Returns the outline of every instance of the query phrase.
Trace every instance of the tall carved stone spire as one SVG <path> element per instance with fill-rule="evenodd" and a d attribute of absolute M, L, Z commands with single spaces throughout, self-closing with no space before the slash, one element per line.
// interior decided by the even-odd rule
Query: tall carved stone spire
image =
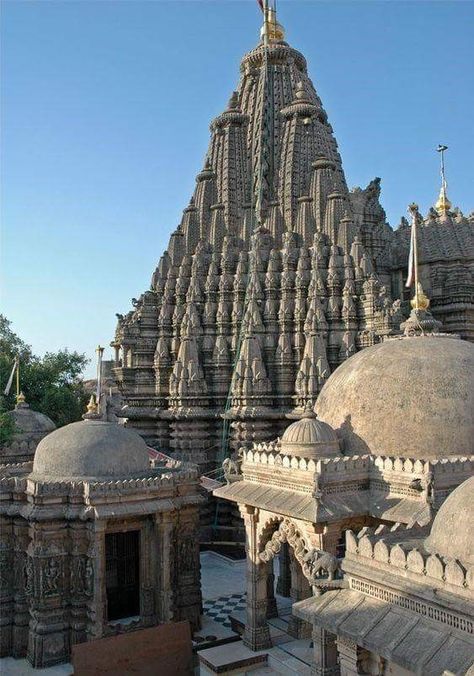
<path fill-rule="evenodd" d="M 127 405 L 124 415 L 153 444 L 199 463 L 204 472 L 218 455 L 223 421 L 230 427 L 231 447 L 271 438 L 287 425 L 287 414 L 297 415 L 313 403 L 330 371 L 354 351 L 379 340 L 397 328 L 394 317 L 399 318 L 388 293 L 390 278 L 379 278 L 379 270 L 387 275 L 387 256 L 381 257 L 388 240 L 384 212 L 378 201 L 380 186 L 376 179 L 364 190 L 348 191 L 334 134 L 320 99 L 308 75 L 305 57 L 285 42 L 282 28 L 272 23 L 267 46 L 262 42 L 242 58 L 239 82 L 223 112 L 211 122 L 209 146 L 190 201 L 152 278 L 151 289 L 136 301 L 133 310 L 119 319 L 115 340 L 117 377 Z"/>

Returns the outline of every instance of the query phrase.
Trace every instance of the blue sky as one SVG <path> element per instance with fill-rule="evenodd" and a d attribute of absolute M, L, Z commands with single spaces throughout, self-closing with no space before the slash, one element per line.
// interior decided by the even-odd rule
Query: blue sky
<path fill-rule="evenodd" d="M 2 74 L 2 311 L 13 321 L 15 330 L 39 353 L 68 346 L 93 356 L 96 343 L 108 345 L 115 327 L 115 312 L 127 312 L 132 298 L 148 288 L 151 274 L 190 197 L 207 148 L 210 120 L 222 110 L 238 80 L 240 56 L 256 45 L 261 17 L 255 0 L 174 1 L 7 1 L 3 5 Z M 467 213 L 474 208 L 473 128 L 474 92 L 474 2 L 438 2 L 278 0 L 279 18 L 286 28 L 288 41 L 307 56 L 311 77 L 324 104 L 338 140 L 349 185 L 364 185 L 375 176 L 382 176 L 382 201 L 393 226 L 414 199 L 425 212 L 436 199 L 439 184 L 437 146 L 440 141 L 450 146 L 447 161 L 449 196 Z"/>

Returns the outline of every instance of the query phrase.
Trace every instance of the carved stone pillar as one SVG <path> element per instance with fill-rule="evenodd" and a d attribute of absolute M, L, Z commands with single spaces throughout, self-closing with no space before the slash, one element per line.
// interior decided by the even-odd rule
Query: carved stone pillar
<path fill-rule="evenodd" d="M 173 543 L 174 555 L 172 564 L 176 574 L 176 590 L 174 599 L 175 611 L 175 621 L 188 620 L 193 631 L 197 631 L 200 627 L 200 618 L 202 603 L 200 584 L 200 571 L 199 544 L 197 536 L 199 528 L 199 517 L 197 508 L 180 509 L 178 521 L 175 525 Z"/>
<path fill-rule="evenodd" d="M 13 552 L 13 523 L 11 518 L 0 518 L 0 526 L 2 534 L 2 540 L 0 544 L 0 656 L 7 656 L 11 654 L 12 648 L 12 638 L 14 618 L 14 599 L 13 566 L 14 559 Z"/>
<path fill-rule="evenodd" d="M 290 593 L 291 599 L 295 602 L 306 599 L 312 595 L 310 586 L 302 571 L 301 566 L 292 553 L 290 562 L 291 574 L 291 589 Z M 310 624 L 301 619 L 291 615 L 288 626 L 288 633 L 295 638 L 300 639 L 310 638 L 312 628 Z"/>
<path fill-rule="evenodd" d="M 172 561 L 171 550 L 174 519 L 170 513 L 164 513 L 155 515 L 155 524 L 156 540 L 158 544 L 158 552 L 156 572 L 156 601 L 158 621 L 162 623 L 171 622 L 173 619 L 173 596 L 171 580 L 171 565 Z"/>
<path fill-rule="evenodd" d="M 102 637 L 107 620 L 106 574 L 105 539 L 106 521 L 95 521 L 88 524 L 89 535 L 88 566 L 92 591 L 91 597 L 89 601 L 89 617 L 88 636 L 89 640 Z"/>
<path fill-rule="evenodd" d="M 333 523 L 325 526 L 324 531 L 322 537 L 322 544 L 321 548 L 325 551 L 329 552 L 330 554 L 337 555 L 337 549 L 339 540 L 341 536 L 341 527 L 339 523 Z"/>
<path fill-rule="evenodd" d="M 70 633 L 71 645 L 87 641 L 89 620 L 88 613 L 88 603 L 92 589 L 91 564 L 88 560 L 88 554 L 89 544 L 87 528 L 85 522 L 71 522 L 69 529 L 70 546 L 69 569 L 70 591 Z"/>
<path fill-rule="evenodd" d="M 286 597 L 290 597 L 291 587 L 291 580 L 290 557 L 289 547 L 287 543 L 283 543 L 279 555 L 279 573 L 276 590 L 279 595 Z"/>
<path fill-rule="evenodd" d="M 354 676 L 360 673 L 359 668 L 359 649 L 356 643 L 348 639 L 340 637 L 337 637 L 337 648 L 339 656 L 340 676 Z"/>
<path fill-rule="evenodd" d="M 153 626 L 156 622 L 156 601 L 154 591 L 154 573 L 156 566 L 154 554 L 156 549 L 154 526 L 151 517 L 145 521 L 140 534 L 140 613 L 142 626 Z"/>
<path fill-rule="evenodd" d="M 267 619 L 278 617 L 278 613 L 277 604 L 274 591 L 275 585 L 275 580 L 273 559 L 267 563 L 267 600 L 266 615 Z"/>
<path fill-rule="evenodd" d="M 247 568 L 247 613 L 245 630 L 243 642 L 251 650 L 256 651 L 271 647 L 271 641 L 269 627 L 266 620 L 267 598 L 267 564 L 260 561 L 258 554 L 258 521 L 259 513 L 257 509 L 246 505 L 241 511 L 245 523 L 246 533 Z"/>
<path fill-rule="evenodd" d="M 14 599 L 14 622 L 12 630 L 12 656 L 16 658 L 24 657 L 27 651 L 29 623 L 29 610 L 25 587 L 26 587 L 26 553 L 29 541 L 28 522 L 21 518 L 15 518 L 13 528 L 14 536 L 14 588 L 15 592 Z"/>
<path fill-rule="evenodd" d="M 312 634 L 313 644 L 313 656 L 312 675 L 317 676 L 339 676 L 340 672 L 338 661 L 338 655 L 336 643 L 336 636 L 317 626 L 313 626 Z"/>
<path fill-rule="evenodd" d="M 30 530 L 32 537 L 28 552 L 27 568 L 28 572 L 27 590 L 30 600 L 30 618 L 28 648 L 28 658 L 34 668 L 43 668 L 66 661 L 70 654 L 70 640 L 69 623 L 67 615 L 67 598 L 69 590 L 67 552 L 64 540 L 65 532 L 65 524 L 57 521 L 31 523 Z"/>

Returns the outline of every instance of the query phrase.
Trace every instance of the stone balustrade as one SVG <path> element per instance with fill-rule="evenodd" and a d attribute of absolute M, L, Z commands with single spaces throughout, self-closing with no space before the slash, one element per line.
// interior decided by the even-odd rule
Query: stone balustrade
<path fill-rule="evenodd" d="M 424 550 L 420 545 L 414 546 L 409 542 L 400 541 L 390 542 L 390 538 L 394 533 L 407 531 L 407 541 L 418 529 L 408 529 L 400 524 L 391 528 L 382 525 L 375 529 L 364 528 L 357 534 L 350 530 L 346 532 L 346 556 L 349 561 L 361 559 L 371 559 L 385 567 L 404 570 L 409 574 L 415 574 L 417 583 L 422 575 L 424 584 L 429 584 L 429 577 L 436 581 L 436 585 L 451 586 L 459 588 L 474 590 L 474 567 L 467 568 L 454 558 L 448 559 L 434 552 L 430 553 Z"/>

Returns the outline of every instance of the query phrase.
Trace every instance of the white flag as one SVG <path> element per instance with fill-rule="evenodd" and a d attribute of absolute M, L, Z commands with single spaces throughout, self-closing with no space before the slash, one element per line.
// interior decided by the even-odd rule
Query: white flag
<path fill-rule="evenodd" d="M 10 391 L 13 381 L 16 370 L 18 366 L 18 357 L 15 357 L 15 358 L 12 370 L 8 381 L 4 391 L 4 395 L 8 395 Z"/>
<path fill-rule="evenodd" d="M 414 222 L 411 227 L 410 250 L 409 254 L 408 267 L 408 275 L 406 283 L 406 288 L 410 287 L 413 282 L 414 270 L 415 260 L 414 262 L 415 253 L 415 249 L 416 227 Z"/>

